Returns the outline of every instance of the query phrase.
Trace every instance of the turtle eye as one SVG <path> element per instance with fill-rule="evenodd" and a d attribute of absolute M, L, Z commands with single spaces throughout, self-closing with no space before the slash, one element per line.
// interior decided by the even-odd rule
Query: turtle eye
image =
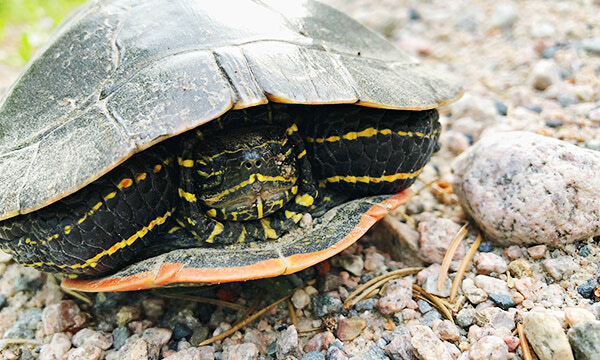
<path fill-rule="evenodd" d="M 246 162 L 244 165 L 247 169 L 251 169 L 252 167 L 252 163 L 251 165 L 250 161 Z"/>
<path fill-rule="evenodd" d="M 255 163 L 255 166 L 258 168 L 260 168 L 262 164 L 261 160 L 257 160 Z"/>

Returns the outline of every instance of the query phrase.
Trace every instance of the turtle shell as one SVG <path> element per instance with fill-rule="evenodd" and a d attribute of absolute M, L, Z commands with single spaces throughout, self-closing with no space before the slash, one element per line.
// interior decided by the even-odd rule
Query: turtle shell
<path fill-rule="evenodd" d="M 461 89 L 400 51 L 387 41 L 343 14 L 323 4 L 309 0 L 232 0 L 210 1 L 175 0 L 106 0 L 90 2 L 78 10 L 59 28 L 46 48 L 31 62 L 0 104 L 0 183 L 12 185 L 0 187 L 0 220 L 39 209 L 84 187 L 134 154 L 156 143 L 212 120 L 229 110 L 265 104 L 269 101 L 300 104 L 323 104 L 348 103 L 381 108 L 413 110 L 431 109 L 455 100 L 461 95 Z"/>
<path fill-rule="evenodd" d="M 405 54 L 384 39 L 338 11 L 313 0 L 222 0 L 218 2 L 185 0 L 106 0 L 89 2 L 71 16 L 57 31 L 46 48 L 33 60 L 0 103 L 0 183 L 12 185 L 0 188 L 0 220 L 37 210 L 79 190 L 108 172 L 133 155 L 159 142 L 211 121 L 231 109 L 241 109 L 273 102 L 295 104 L 349 104 L 397 110 L 423 110 L 435 108 L 458 99 L 463 90 Z M 100 280 L 64 280 L 65 287 L 87 291 L 131 290 L 189 282 L 218 282 L 254 279 L 296 272 L 340 252 L 359 238 L 379 219 L 410 197 L 411 190 L 392 196 L 373 196 L 344 204 L 328 211 L 318 225 L 253 249 L 238 246 L 176 250 L 138 263 Z"/>

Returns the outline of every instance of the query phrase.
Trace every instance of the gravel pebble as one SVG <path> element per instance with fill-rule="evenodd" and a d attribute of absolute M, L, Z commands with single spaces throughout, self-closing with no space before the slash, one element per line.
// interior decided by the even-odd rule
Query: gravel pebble
<path fill-rule="evenodd" d="M 506 272 L 507 268 L 507 263 L 502 257 L 490 252 L 481 252 L 476 255 L 474 259 L 477 271 L 480 274 L 489 275 L 493 272 L 500 273 Z"/>
<path fill-rule="evenodd" d="M 515 307 L 516 305 L 511 296 L 502 294 L 495 294 L 491 293 L 493 294 L 489 294 L 489 299 L 491 300 L 502 309 L 507 310 L 512 307 Z"/>
<path fill-rule="evenodd" d="M 466 152 L 460 155 L 452 166 L 456 177 L 454 188 L 464 208 L 487 234 L 501 243 L 535 244 L 539 243 L 554 244 L 568 243 L 600 234 L 600 153 L 580 148 L 562 141 L 531 133 L 513 132 L 487 136 Z"/>
<path fill-rule="evenodd" d="M 96 331 L 89 328 L 84 328 L 77 332 L 72 338 L 72 342 L 75 347 L 79 347 L 84 345 L 88 345 L 93 346 L 99 348 L 103 350 L 108 350 L 113 344 L 113 335 L 109 333 L 101 331 Z"/>
<path fill-rule="evenodd" d="M 304 289 L 297 289 L 292 296 L 291 300 L 295 308 L 299 309 L 303 309 L 305 307 L 309 304 L 311 300 L 309 295 L 308 295 Z"/>
<path fill-rule="evenodd" d="M 319 352 L 313 351 L 307 353 L 300 358 L 300 360 L 325 360 L 325 356 Z"/>
<path fill-rule="evenodd" d="M 509 271 L 510 275 L 516 278 L 530 277 L 534 274 L 530 264 L 526 260 L 520 259 L 516 260 L 512 261 L 508 264 L 507 269 Z"/>
<path fill-rule="evenodd" d="M 502 338 L 495 336 L 484 336 L 474 344 L 471 348 L 469 352 L 469 360 L 506 360 L 510 359 L 509 355 L 508 347 L 505 343 Z"/>
<path fill-rule="evenodd" d="M 567 333 L 568 337 L 575 359 L 580 360 L 597 360 L 600 353 L 600 321 L 594 320 L 582 321 L 573 326 Z"/>
<path fill-rule="evenodd" d="M 326 355 L 326 359 L 329 360 L 348 360 L 348 356 L 345 354 L 343 350 L 335 346 L 331 346 L 327 351 Z"/>
<path fill-rule="evenodd" d="M 546 272 L 556 280 L 562 280 L 569 277 L 571 275 L 579 268 L 572 258 L 567 256 L 561 256 L 561 257 L 545 259 L 542 263 L 542 265 Z"/>
<path fill-rule="evenodd" d="M 569 307 L 569 308 L 564 309 L 564 313 L 567 324 L 571 327 L 578 323 L 583 321 L 596 320 L 594 314 L 587 310 L 582 308 Z"/>
<path fill-rule="evenodd" d="M 41 309 L 37 308 L 33 308 L 26 311 L 13 323 L 10 326 L 3 334 L 3 338 L 19 338 L 34 339 L 37 331 L 43 324 L 43 313 Z M 50 332 L 46 331 L 47 336 L 61 331 L 56 331 Z"/>
<path fill-rule="evenodd" d="M 259 355 L 259 351 L 256 345 L 252 343 L 244 343 L 242 344 L 237 344 L 227 345 L 223 346 L 223 350 L 222 359 L 249 360 L 253 360 L 258 359 Z"/>
<path fill-rule="evenodd" d="M 49 344 L 42 345 L 39 355 L 39 360 L 57 360 L 62 359 L 64 355 L 68 352 L 71 347 L 71 341 L 68 335 L 64 333 L 55 333 L 52 338 Z"/>
<path fill-rule="evenodd" d="M 535 245 L 537 246 L 532 246 L 527 249 L 527 253 L 534 259 L 540 259 L 546 256 L 547 249 L 546 245 Z"/>
<path fill-rule="evenodd" d="M 408 279 L 399 279 L 390 281 L 387 286 L 385 291 L 382 295 L 377 304 L 378 308 L 382 314 L 387 315 L 397 313 L 406 307 L 412 298 L 412 281 Z"/>
<path fill-rule="evenodd" d="M 131 332 L 127 326 L 121 325 L 123 326 L 116 327 L 113 331 L 112 333 L 113 337 L 113 345 L 114 349 L 118 350 L 123 346 L 125 345 L 127 339 L 131 336 Z"/>
<path fill-rule="evenodd" d="M 476 275 L 474 282 L 476 286 L 483 290 L 488 294 L 499 294 L 506 295 L 510 296 L 510 292 L 506 283 L 506 282 L 500 279 L 484 275 Z"/>
<path fill-rule="evenodd" d="M 342 303 L 340 299 L 332 296 L 328 294 L 322 294 L 324 295 L 319 295 L 312 298 L 312 307 L 314 315 L 320 317 L 338 312 L 342 309 Z"/>
<path fill-rule="evenodd" d="M 568 360 L 573 360 L 573 356 L 566 336 L 559 322 L 554 316 L 540 312 L 530 312 L 524 315 L 524 330 L 528 340 L 536 354 L 540 360 L 551 360 L 555 359 Z"/>
<path fill-rule="evenodd" d="M 303 352 L 320 351 L 326 349 L 337 340 L 331 332 L 327 331 L 318 334 L 311 338 L 306 344 L 303 348 Z"/>
<path fill-rule="evenodd" d="M 484 302 L 488 296 L 486 292 L 475 285 L 474 280 L 467 278 L 462 281 L 461 288 L 463 293 L 472 304 L 478 304 Z"/>
<path fill-rule="evenodd" d="M 438 336 L 441 340 L 452 341 L 457 341 L 460 337 L 460 333 L 458 328 L 452 321 L 448 320 L 444 320 L 434 325 L 433 330 Z"/>
<path fill-rule="evenodd" d="M 199 348 L 193 347 L 181 350 L 169 356 L 164 358 L 164 360 L 215 360 L 215 349 L 211 346 L 204 346 Z"/>
<path fill-rule="evenodd" d="M 560 82 L 561 80 L 558 66 L 553 60 L 543 59 L 537 62 L 532 69 L 528 80 L 532 87 L 538 90 L 544 90 L 551 86 Z"/>
<path fill-rule="evenodd" d="M 363 359 L 366 360 L 389 360 L 389 358 L 381 348 L 377 346 L 372 346 L 364 355 Z"/>
<path fill-rule="evenodd" d="M 421 221 L 418 225 L 418 230 L 420 234 L 420 254 L 422 259 L 430 263 L 441 263 L 450 244 L 460 229 L 460 225 L 448 219 L 440 218 L 434 218 L 433 220 L 425 221 Z M 466 252 L 463 244 L 461 242 L 456 251 L 453 260 L 459 260 L 463 258 Z"/>
<path fill-rule="evenodd" d="M 67 356 L 67 360 L 98 360 L 102 357 L 103 353 L 101 349 L 95 346 L 87 345 L 83 345 L 83 346 L 73 349 L 69 351 Z"/>
<path fill-rule="evenodd" d="M 282 332 L 280 336 L 276 342 L 276 355 L 277 359 L 283 359 L 289 355 L 294 355 L 298 350 L 298 334 L 295 326 L 292 325 Z"/>
<path fill-rule="evenodd" d="M 365 319 L 358 317 L 351 317 L 338 320 L 336 334 L 339 339 L 343 341 L 351 341 L 360 335 L 367 325 L 367 321 Z"/>
<path fill-rule="evenodd" d="M 390 343 L 385 346 L 384 349 L 388 356 L 393 360 L 416 360 L 417 358 L 414 347 L 412 346 L 410 334 L 406 328 L 401 326 L 395 328 L 393 334 L 395 334 Z"/>
<path fill-rule="evenodd" d="M 434 333 L 430 327 L 419 325 L 409 327 L 410 332 L 412 336 L 411 343 L 415 350 L 423 360 L 451 360 L 452 357 L 443 343 Z"/>
<path fill-rule="evenodd" d="M 452 283 L 451 279 L 447 278 L 444 281 L 441 290 L 438 290 L 438 274 L 434 274 L 427 277 L 422 285 L 423 290 L 424 290 L 428 293 L 439 296 L 444 297 L 448 297 L 451 291 Z"/>

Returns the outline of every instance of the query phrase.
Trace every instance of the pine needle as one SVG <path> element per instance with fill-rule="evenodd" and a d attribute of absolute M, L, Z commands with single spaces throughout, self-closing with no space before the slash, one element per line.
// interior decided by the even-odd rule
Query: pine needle
<path fill-rule="evenodd" d="M 253 313 L 258 307 L 262 301 L 264 297 L 264 293 L 260 293 L 256 298 L 248 308 L 247 308 L 234 325 L 234 326 L 245 319 L 245 318 Z"/>
<path fill-rule="evenodd" d="M 367 298 L 373 291 L 386 283 L 392 280 L 417 273 L 424 269 L 421 267 L 414 267 L 410 268 L 406 268 L 397 270 L 378 276 L 363 284 L 356 288 L 347 298 L 344 303 L 344 308 L 349 309 L 357 303 L 363 299 Z"/>
<path fill-rule="evenodd" d="M 294 305 L 293 304 L 290 298 L 289 300 L 288 298 L 287 302 L 290 318 L 292 325 L 297 328 L 297 318 Z"/>
<path fill-rule="evenodd" d="M 472 259 L 481 242 L 481 235 L 479 232 L 475 241 L 472 245 L 467 252 L 465 256 L 462 260 L 460 265 L 455 275 L 452 285 L 450 296 L 450 302 L 453 303 L 458 291 L 461 282 L 463 278 L 469 263 Z"/>
<path fill-rule="evenodd" d="M 441 291 L 449 269 L 450 265 L 458 247 L 466 235 L 467 231 L 468 222 L 463 225 L 454 238 L 451 243 L 447 250 L 442 263 L 438 278 L 437 290 Z"/>
<path fill-rule="evenodd" d="M 229 308 L 236 310 L 245 311 L 247 308 L 244 306 L 239 304 L 223 301 L 218 299 L 202 297 L 190 295 L 180 294 L 161 294 L 157 294 L 162 297 L 182 300 L 198 302 L 210 304 L 222 307 Z"/>
<path fill-rule="evenodd" d="M 454 323 L 452 315 L 444 303 L 440 298 L 432 294 L 427 293 L 427 292 L 417 285 L 413 283 L 413 291 L 420 295 L 424 298 L 428 300 L 433 306 L 437 308 L 439 312 L 443 314 L 446 318 Z"/>
<path fill-rule="evenodd" d="M 524 360 L 533 360 L 527 339 L 524 333 L 523 326 L 521 322 L 517 322 L 517 332 L 519 336 L 520 344 L 522 351 Z"/>

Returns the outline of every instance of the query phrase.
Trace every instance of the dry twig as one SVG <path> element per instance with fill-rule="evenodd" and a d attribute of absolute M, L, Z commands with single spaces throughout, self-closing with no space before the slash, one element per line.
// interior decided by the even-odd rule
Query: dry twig
<path fill-rule="evenodd" d="M 430 303 L 440 311 L 446 318 L 454 323 L 452 315 L 442 300 L 438 297 L 434 295 L 428 293 L 416 284 L 413 284 L 413 291 L 415 292 Z"/>
<path fill-rule="evenodd" d="M 533 360 L 527 339 L 525 335 L 523 330 L 523 326 L 521 322 L 517 322 L 517 332 L 519 336 L 520 344 L 522 351 L 524 360 Z"/>

